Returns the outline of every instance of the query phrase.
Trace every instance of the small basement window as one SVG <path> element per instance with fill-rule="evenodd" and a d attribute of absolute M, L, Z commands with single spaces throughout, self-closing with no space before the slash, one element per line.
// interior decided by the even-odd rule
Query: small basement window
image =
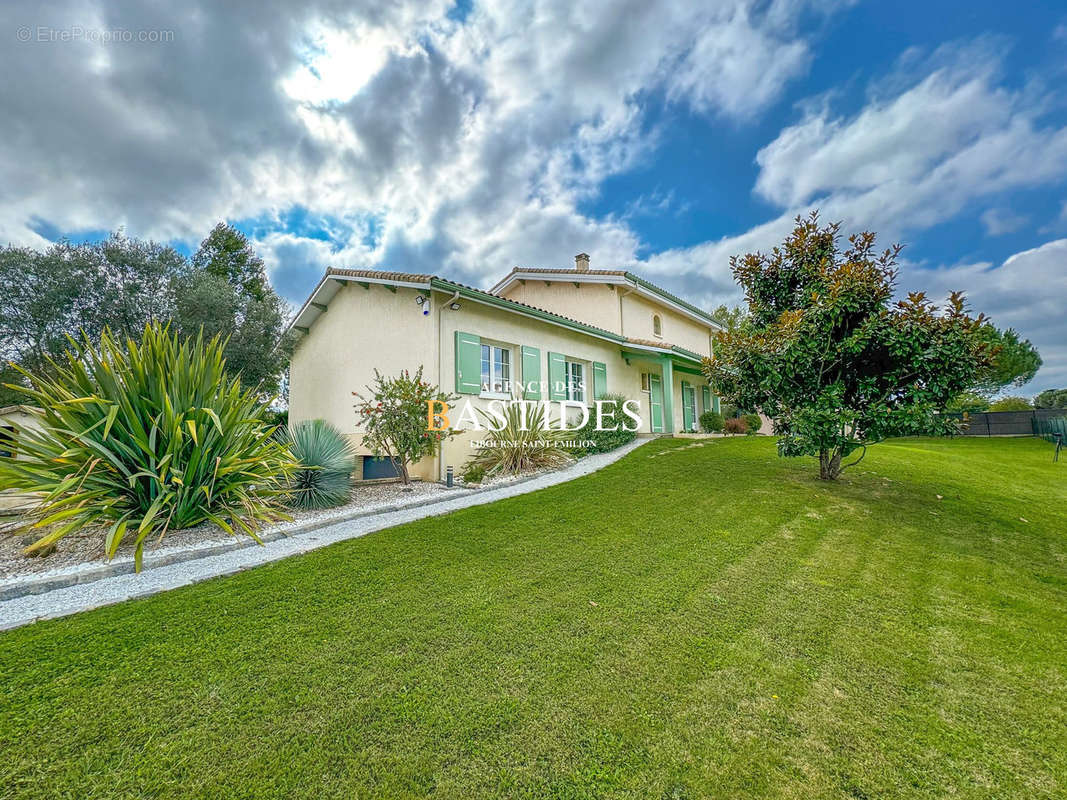
<path fill-rule="evenodd" d="M 659 315 L 653 315 L 652 322 L 653 332 L 655 336 L 660 337 L 662 336 L 662 326 L 661 319 Z"/>
<path fill-rule="evenodd" d="M 369 480 L 393 479 L 401 477 L 394 465 L 388 457 L 362 456 L 362 480 Z"/>

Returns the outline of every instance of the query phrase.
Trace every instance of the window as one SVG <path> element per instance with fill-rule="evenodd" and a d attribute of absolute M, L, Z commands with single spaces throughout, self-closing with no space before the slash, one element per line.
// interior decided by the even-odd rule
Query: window
<path fill-rule="evenodd" d="M 488 344 L 481 344 L 481 379 L 482 393 L 491 394 L 509 395 L 511 390 L 510 369 L 510 350 L 508 349 Z"/>
<path fill-rule="evenodd" d="M 12 426 L 2 426 L 0 429 L 0 457 L 14 458 L 16 454 L 15 451 L 15 428 Z"/>
<path fill-rule="evenodd" d="M 584 367 L 583 363 L 567 361 L 565 364 L 567 380 L 567 400 L 582 402 L 584 401 Z"/>
<path fill-rule="evenodd" d="M 650 391 L 650 386 L 649 373 L 641 373 L 641 390 L 645 392 Z"/>
<path fill-rule="evenodd" d="M 662 336 L 662 326 L 661 319 L 659 315 L 653 315 L 652 322 L 653 332 L 655 336 L 660 337 Z"/>

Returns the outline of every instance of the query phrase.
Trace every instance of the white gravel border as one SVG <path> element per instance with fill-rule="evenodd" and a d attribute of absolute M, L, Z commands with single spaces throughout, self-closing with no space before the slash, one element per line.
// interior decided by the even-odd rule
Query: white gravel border
<path fill-rule="evenodd" d="M 152 594 L 243 570 L 401 524 L 535 491 L 590 474 L 618 460 L 650 440 L 639 438 L 633 442 L 608 453 L 588 456 L 561 470 L 482 489 L 455 489 L 433 502 L 414 501 L 391 510 L 356 513 L 345 519 L 330 519 L 314 522 L 296 531 L 290 529 L 262 546 L 249 546 L 247 541 L 212 543 L 212 547 L 191 548 L 180 561 L 166 560 L 182 554 L 168 554 L 153 562 L 146 556 L 144 570 L 138 574 L 127 571 L 121 574 L 102 573 L 111 565 L 96 565 L 74 576 L 75 585 L 70 585 L 69 575 L 57 589 L 39 585 L 36 592 L 0 601 L 0 631 L 22 626 L 39 620 L 55 618 Z"/>

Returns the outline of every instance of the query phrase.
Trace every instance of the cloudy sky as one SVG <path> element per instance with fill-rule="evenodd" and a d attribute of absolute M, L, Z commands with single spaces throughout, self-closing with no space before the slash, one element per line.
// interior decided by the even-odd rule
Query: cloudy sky
<path fill-rule="evenodd" d="M 741 299 L 729 275 L 728 256 L 774 245 L 788 230 L 792 217 L 817 206 L 826 217 L 907 245 L 900 289 L 966 290 L 973 306 L 1038 343 L 1046 364 L 1026 393 L 1067 383 L 1067 7 L 1059 0 L 938 2 L 821 0 L 604 0 L 465 0 L 173 2 L 4 2 L 0 8 L 0 241 L 41 246 L 56 238 L 94 239 L 117 227 L 189 250 L 222 218 L 252 235 L 281 294 L 298 304 L 328 265 L 430 272 L 487 287 L 513 265 L 570 266 L 575 252 L 590 252 L 594 268 L 626 266 L 708 308 Z"/>

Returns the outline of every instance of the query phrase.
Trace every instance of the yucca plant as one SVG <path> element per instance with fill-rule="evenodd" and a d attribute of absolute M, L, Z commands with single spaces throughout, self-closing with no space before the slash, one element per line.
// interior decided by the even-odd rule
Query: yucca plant
<path fill-rule="evenodd" d="M 134 536 L 136 569 L 140 571 L 145 538 L 211 521 L 234 536 L 241 530 L 259 542 L 256 531 L 263 523 L 287 518 L 281 507 L 295 463 L 288 447 L 273 436 L 275 428 L 262 421 L 263 408 L 255 394 L 225 374 L 221 341 L 199 338 L 182 341 L 167 328 L 147 325 L 141 342 L 118 343 L 105 331 L 97 348 L 86 338 L 72 346 L 63 362 L 53 362 L 50 376 L 25 375 L 33 388 L 21 389 L 39 409 L 40 429 L 18 428 L 19 460 L 0 459 L 0 485 L 37 493 L 39 502 L 26 527 L 44 534 L 27 551 L 45 547 L 71 532 L 89 526 L 101 526 L 107 559 L 112 559 L 125 537 Z"/>
<path fill-rule="evenodd" d="M 318 509 L 334 507 L 347 502 L 352 483 L 352 475 L 356 462 L 356 456 L 350 441 L 333 426 L 321 419 L 305 421 L 278 432 L 279 438 L 288 445 L 299 465 L 292 477 L 286 501 L 292 507 L 302 509 Z"/>
<path fill-rule="evenodd" d="M 526 402 L 526 426 L 522 425 L 521 402 L 513 402 L 508 404 L 503 413 L 506 423 L 499 431 L 489 430 L 484 438 L 486 446 L 480 449 L 467 463 L 465 468 L 477 467 L 484 468 L 486 476 L 512 475 L 537 469 L 561 468 L 574 460 L 572 456 L 563 446 L 574 434 L 553 428 L 547 419 L 544 406 L 540 403 Z"/>

